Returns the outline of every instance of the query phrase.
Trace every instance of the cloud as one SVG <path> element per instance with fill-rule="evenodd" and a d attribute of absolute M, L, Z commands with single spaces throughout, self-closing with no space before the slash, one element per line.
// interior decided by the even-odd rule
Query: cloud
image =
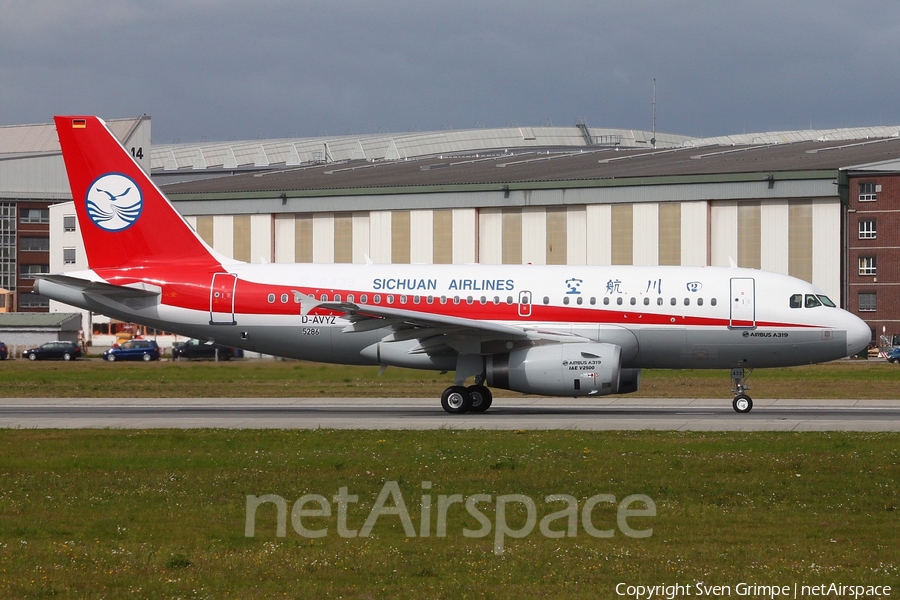
<path fill-rule="evenodd" d="M 155 141 L 248 138 L 422 129 L 541 124 L 569 125 L 583 117 L 593 126 L 650 129 L 652 79 L 658 82 L 658 129 L 700 135 L 781 129 L 900 123 L 895 97 L 900 67 L 895 64 L 900 21 L 900 5 L 886 1 L 848 3 L 839 1 L 730 3 L 642 1 L 604 3 L 567 1 L 433 2 L 234 2 L 190 1 L 132 2 L 0 0 L 0 104 L 3 123 L 47 122 L 54 113 L 86 112 L 111 118 L 147 113 L 153 117 Z"/>

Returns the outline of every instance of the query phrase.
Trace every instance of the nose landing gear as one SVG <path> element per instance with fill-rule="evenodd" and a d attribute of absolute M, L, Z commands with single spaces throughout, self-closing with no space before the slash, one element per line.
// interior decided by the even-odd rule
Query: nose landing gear
<path fill-rule="evenodd" d="M 742 414 L 749 413 L 753 407 L 753 403 L 751 397 L 744 392 L 750 388 L 745 382 L 745 371 L 744 368 L 733 368 L 731 372 L 731 377 L 733 381 L 734 385 L 732 392 L 735 394 L 732 405 L 735 411 Z M 746 373 L 748 378 L 750 373 Z"/>

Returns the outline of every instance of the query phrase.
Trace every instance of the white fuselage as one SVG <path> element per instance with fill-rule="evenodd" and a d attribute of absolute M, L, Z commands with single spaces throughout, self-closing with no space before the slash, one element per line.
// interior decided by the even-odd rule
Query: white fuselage
<path fill-rule="evenodd" d="M 420 336 L 391 336 L 401 321 L 415 325 L 417 315 L 446 320 L 445 329 L 453 330 L 454 321 L 516 326 L 538 340 L 554 338 L 561 343 L 584 341 L 610 343 L 622 347 L 621 363 L 624 368 L 727 368 L 732 366 L 769 367 L 814 363 L 840 358 L 863 349 L 871 337 L 868 327 L 857 317 L 831 305 L 817 288 L 796 278 L 750 269 L 706 267 L 564 266 L 502 265 L 350 265 L 229 263 L 209 284 L 209 301 L 181 302 L 182 294 L 166 292 L 180 284 L 155 275 L 143 280 L 143 287 L 160 288 L 160 300 L 116 299 L 68 289 L 46 280 L 38 283 L 40 293 L 80 307 L 173 332 L 272 355 L 345 364 L 386 364 L 423 368 L 456 368 L 455 353 L 423 351 Z M 490 341 L 460 325 L 453 346 L 456 354 L 491 354 L 497 350 Z M 333 307 L 340 302 L 371 309 L 383 322 L 364 328 Z M 100 274 L 90 271 L 68 275 L 103 282 Z M 309 296 L 324 304 L 311 310 L 303 308 Z M 170 279 L 177 280 L 177 269 L 172 269 Z"/>

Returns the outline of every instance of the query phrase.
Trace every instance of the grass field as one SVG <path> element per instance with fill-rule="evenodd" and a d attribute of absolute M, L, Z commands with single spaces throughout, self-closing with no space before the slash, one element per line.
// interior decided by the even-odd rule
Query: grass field
<path fill-rule="evenodd" d="M 378 367 L 353 367 L 292 361 L 252 360 L 212 362 L 107 363 L 98 359 L 67 362 L 0 361 L 0 397 L 393 397 L 439 397 L 443 389 L 452 383 L 452 374 L 396 368 L 390 368 L 378 377 Z M 753 398 L 826 398 L 895 399 L 900 397 L 900 367 L 881 361 L 838 361 L 829 364 L 755 371 L 748 380 Z M 638 396 L 656 398 L 730 398 L 731 382 L 727 370 L 644 370 Z M 512 392 L 494 390 L 498 396 L 517 396 Z"/>
<path fill-rule="evenodd" d="M 615 598 L 615 585 L 692 584 L 736 586 L 740 581 L 762 585 L 900 585 L 900 436 L 874 433 L 743 434 L 618 432 L 352 431 L 4 431 L 0 435 L 0 597 L 268 598 L 361 597 Z M 579 510 L 573 537 L 547 538 L 537 526 L 522 539 L 505 536 L 502 555 L 494 551 L 499 495 L 518 494 L 534 500 L 538 522 L 566 505 L 544 500 L 550 494 L 572 495 Z M 300 536 L 288 516 L 285 537 L 277 536 L 275 505 L 258 508 L 254 536 L 245 536 L 247 495 L 279 494 L 290 508 L 303 494 L 322 495 L 332 506 L 331 516 L 302 516 L 301 524 L 313 530 L 328 529 L 320 539 Z M 341 537 L 335 496 L 343 486 L 359 500 L 347 506 L 346 528 L 360 531 L 379 494 L 388 482 L 397 482 L 415 534 L 404 531 L 399 515 L 381 514 L 368 537 Z M 655 516 L 631 516 L 628 526 L 653 534 L 643 538 L 625 536 L 618 524 L 615 503 L 598 502 L 590 514 L 593 527 L 611 530 L 612 538 L 588 535 L 579 511 L 596 494 L 611 494 L 618 503 L 631 494 L 644 494 L 656 504 Z M 484 538 L 463 535 L 484 527 L 459 503 L 446 510 L 446 536 L 436 533 L 438 497 L 490 495 L 478 508 L 493 529 Z M 526 504 L 510 502 L 504 518 L 513 532 L 526 527 Z M 422 535 L 423 494 L 432 498 L 428 535 Z M 567 516 L 551 522 L 547 531 L 568 531 Z M 383 506 L 396 507 L 394 495 Z"/>
<path fill-rule="evenodd" d="M 98 597 L 160 598 L 379 597 L 432 598 L 617 598 L 616 585 L 685 584 L 697 598 L 697 584 L 730 586 L 734 597 L 741 582 L 768 586 L 837 584 L 900 587 L 900 433 L 746 433 L 462 431 L 0 430 L 0 598 Z M 392 368 L 379 378 L 376 369 L 338 367 L 288 361 L 237 361 L 226 363 L 107 364 L 97 360 L 68 363 L 33 363 L 19 360 L 0 363 L 0 397 L 195 397 L 438 396 L 451 376 Z M 750 380 L 755 398 L 897 398 L 900 368 L 881 362 L 843 361 L 819 366 L 757 371 Z M 729 397 L 729 374 L 718 371 L 645 371 L 641 397 Z M 246 536 L 248 497 L 270 494 L 285 499 L 285 536 L 278 536 L 276 505 L 265 502 L 255 512 L 255 534 Z M 656 513 L 619 518 L 617 506 L 636 493 L 654 503 Z M 390 491 L 368 536 L 359 536 L 384 490 Z M 444 506 L 444 535 L 438 535 L 442 498 L 462 501 Z M 335 496 L 357 496 L 343 515 Z M 404 525 L 394 491 L 403 499 L 410 523 Z M 296 509 L 310 511 L 291 518 L 295 501 L 315 497 Z M 649 507 L 644 500 L 624 506 L 638 512 Z M 649 537 L 630 537 L 623 532 L 651 530 Z M 356 537 L 342 537 L 341 527 L 358 532 Z M 325 531 L 318 539 L 298 532 Z"/>

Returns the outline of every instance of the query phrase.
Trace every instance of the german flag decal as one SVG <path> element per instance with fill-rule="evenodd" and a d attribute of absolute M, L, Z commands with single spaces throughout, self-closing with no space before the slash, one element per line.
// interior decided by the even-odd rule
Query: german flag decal
<path fill-rule="evenodd" d="M 73 119 L 72 124 L 72 128 L 75 129 L 85 129 L 86 127 L 86 120 L 84 119 Z"/>

